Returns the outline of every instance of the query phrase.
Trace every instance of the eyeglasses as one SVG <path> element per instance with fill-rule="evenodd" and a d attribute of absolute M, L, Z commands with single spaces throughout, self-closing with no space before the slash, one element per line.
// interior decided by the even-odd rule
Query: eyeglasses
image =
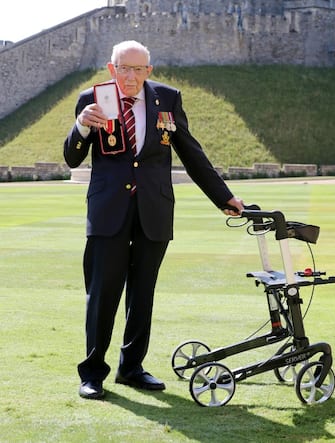
<path fill-rule="evenodd" d="M 136 75 L 142 75 L 146 73 L 149 66 L 137 66 L 119 65 L 115 65 L 116 70 L 119 74 L 124 75 L 128 74 L 133 70 Z"/>

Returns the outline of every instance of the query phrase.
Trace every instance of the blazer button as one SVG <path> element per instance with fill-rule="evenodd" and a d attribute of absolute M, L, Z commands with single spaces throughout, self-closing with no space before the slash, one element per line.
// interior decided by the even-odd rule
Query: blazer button
<path fill-rule="evenodd" d="M 140 165 L 139 164 L 136 160 L 133 164 L 134 168 L 136 168 Z"/>
<path fill-rule="evenodd" d="M 130 184 L 126 184 L 125 188 L 128 190 L 130 190 L 132 187 L 132 185 Z"/>

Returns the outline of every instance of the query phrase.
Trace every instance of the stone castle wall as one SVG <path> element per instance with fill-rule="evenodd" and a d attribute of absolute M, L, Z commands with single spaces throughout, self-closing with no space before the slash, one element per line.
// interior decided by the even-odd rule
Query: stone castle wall
<path fill-rule="evenodd" d="M 123 4 L 109 0 L 109 7 L 94 10 L 12 45 L 7 42 L 0 49 L 0 118 L 2 118 L 45 89 L 74 71 L 105 66 L 114 44 L 126 39 L 137 39 L 150 48 L 153 65 L 161 65 L 240 64 L 244 63 L 263 64 L 289 64 L 330 67 L 335 66 L 335 0 L 233 0 L 196 0 L 164 2 L 160 0 L 145 1 L 129 0 Z"/>

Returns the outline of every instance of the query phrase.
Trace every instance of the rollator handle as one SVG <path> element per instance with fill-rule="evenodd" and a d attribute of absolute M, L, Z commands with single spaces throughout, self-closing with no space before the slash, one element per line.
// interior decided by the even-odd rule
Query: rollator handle
<path fill-rule="evenodd" d="M 244 205 L 244 210 L 242 212 L 242 217 L 245 210 L 253 210 L 257 211 L 261 209 L 260 208 L 259 206 L 255 204 L 250 204 L 252 205 Z M 238 213 L 238 209 L 231 205 L 227 204 L 222 207 L 222 210 L 226 210 L 225 209 L 234 211 L 234 212 Z"/>

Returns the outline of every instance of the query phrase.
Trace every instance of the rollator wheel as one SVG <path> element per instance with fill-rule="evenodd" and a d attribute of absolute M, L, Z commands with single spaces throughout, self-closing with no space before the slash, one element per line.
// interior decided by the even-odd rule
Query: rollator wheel
<path fill-rule="evenodd" d="M 172 358 L 172 367 L 175 373 L 178 377 L 183 379 L 190 380 L 192 374 L 194 370 L 194 367 L 185 369 L 182 367 L 186 366 L 189 361 L 195 357 L 210 352 L 210 349 L 207 345 L 200 341 L 186 341 L 181 344 L 177 347 L 173 353 Z"/>
<path fill-rule="evenodd" d="M 278 381 L 288 383 L 295 383 L 298 373 L 303 366 L 307 364 L 306 360 L 294 364 L 281 367 L 274 369 L 274 373 Z M 278 349 L 275 355 L 281 355 L 287 353 L 292 352 L 296 349 L 292 343 L 287 343 Z"/>
<path fill-rule="evenodd" d="M 201 406 L 214 407 L 223 406 L 228 403 L 234 394 L 236 385 L 234 376 L 228 368 L 220 363 L 213 362 L 211 363 L 206 363 L 198 367 L 193 374 L 190 381 L 190 392 L 195 402 Z"/>
<path fill-rule="evenodd" d="M 301 402 L 309 404 L 317 404 L 322 403 L 329 399 L 334 391 L 334 373 L 332 369 L 329 370 L 327 375 L 321 386 L 317 387 L 316 385 L 323 367 L 323 363 L 319 361 L 315 361 L 307 364 L 302 368 L 298 374 L 296 381 L 296 393 Z"/>

